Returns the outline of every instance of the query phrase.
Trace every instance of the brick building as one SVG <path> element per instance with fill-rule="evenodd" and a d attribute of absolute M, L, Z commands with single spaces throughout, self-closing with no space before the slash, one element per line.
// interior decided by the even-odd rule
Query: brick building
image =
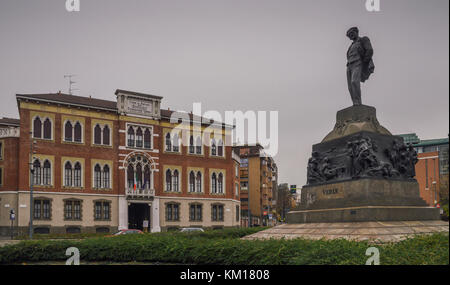
<path fill-rule="evenodd" d="M 414 132 L 410 134 L 405 134 L 399 135 L 404 139 L 405 143 L 409 143 L 413 145 L 418 154 L 418 161 L 415 167 L 416 175 L 415 177 L 419 184 L 420 194 L 423 199 L 431 206 L 435 206 L 440 200 L 439 193 L 442 186 L 441 181 L 448 179 L 449 171 L 449 139 L 447 138 L 421 140 Z"/>
<path fill-rule="evenodd" d="M 273 208 L 272 199 L 277 187 L 278 176 L 278 172 L 276 164 L 272 157 L 265 155 L 263 147 L 258 144 L 251 146 L 247 145 L 239 146 L 235 146 L 234 149 L 239 155 L 240 159 L 240 174 L 242 219 L 242 226 L 248 226 L 248 218 L 250 214 L 252 225 L 273 225 Z"/>
<path fill-rule="evenodd" d="M 30 211 L 30 185 L 33 187 L 33 217 L 34 233 L 110 232 L 124 228 L 136 228 L 154 232 L 182 227 L 196 227 L 211 228 L 236 227 L 240 224 L 239 179 L 234 173 L 239 162 L 232 155 L 232 149 L 226 142 L 230 140 L 232 126 L 214 122 L 186 113 L 180 113 L 160 108 L 162 97 L 123 90 L 116 90 L 116 101 L 110 101 L 58 93 L 54 94 L 16 94 L 20 120 L 0 119 L 0 144 L 1 148 L 0 167 L 1 174 L 0 189 L 0 233 L 9 233 L 9 210 L 14 209 L 17 215 L 15 225 L 22 234 L 28 230 Z"/>

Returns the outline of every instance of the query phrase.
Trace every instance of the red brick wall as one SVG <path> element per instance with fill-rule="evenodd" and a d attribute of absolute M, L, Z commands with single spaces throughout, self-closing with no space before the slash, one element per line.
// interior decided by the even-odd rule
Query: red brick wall
<path fill-rule="evenodd" d="M 415 167 L 416 177 L 415 177 L 419 184 L 420 194 L 423 199 L 431 206 L 434 206 L 435 194 L 436 191 L 436 200 L 439 201 L 439 163 L 438 152 L 419 153 L 418 156 L 419 160 Z M 436 181 L 436 184 L 433 184 L 433 181 Z M 427 173 L 427 167 L 428 169 L 428 176 Z M 427 185 L 427 181 L 428 179 L 428 188 Z"/>
<path fill-rule="evenodd" d="M 0 185 L 0 191 L 4 190 L 6 191 L 17 190 L 19 177 L 18 174 L 18 164 L 19 138 L 5 138 L 1 140 L 3 144 L 3 156 L 1 161 L 0 159 L 0 166 L 3 172 L 3 178 L 2 185 Z"/>

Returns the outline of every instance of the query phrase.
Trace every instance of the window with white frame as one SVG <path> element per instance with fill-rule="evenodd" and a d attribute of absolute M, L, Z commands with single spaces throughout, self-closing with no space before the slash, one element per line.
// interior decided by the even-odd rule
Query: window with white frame
<path fill-rule="evenodd" d="M 180 178 L 180 174 L 178 170 L 177 169 L 171 170 L 173 169 L 167 169 L 165 173 L 165 191 L 170 192 L 180 192 L 180 182 L 179 184 Z"/>
<path fill-rule="evenodd" d="M 213 137 L 213 139 L 211 139 L 210 150 L 210 155 L 212 156 L 223 157 L 224 155 L 224 146 L 222 138 L 216 141 Z"/>
<path fill-rule="evenodd" d="M 138 148 L 151 149 L 152 147 L 152 128 L 150 127 L 132 125 L 128 125 L 127 132 L 127 147 Z"/>
<path fill-rule="evenodd" d="M 72 142 L 81 143 L 83 138 L 82 137 L 82 128 L 83 128 L 82 124 L 78 121 L 73 122 L 69 120 L 64 123 L 64 141 L 68 142 Z"/>
<path fill-rule="evenodd" d="M 109 125 L 107 124 L 102 125 L 97 123 L 94 127 L 93 130 L 93 144 L 96 145 L 103 145 L 110 146 L 111 144 L 111 130 Z"/>
<path fill-rule="evenodd" d="M 38 159 L 33 160 L 33 185 L 49 186 L 52 185 L 52 169 L 51 162 L 47 159 L 42 162 Z"/>
<path fill-rule="evenodd" d="M 165 151 L 168 152 L 175 152 L 179 153 L 180 151 L 180 138 L 178 133 L 167 132 L 164 139 L 165 145 Z"/>
<path fill-rule="evenodd" d="M 202 191 L 202 173 L 199 171 L 196 172 L 192 170 L 189 174 L 189 192 L 194 193 L 194 192 L 201 193 Z"/>
<path fill-rule="evenodd" d="M 224 184 L 224 174 L 221 172 L 213 172 L 211 175 L 211 184 L 210 182 L 211 188 L 210 193 L 215 194 L 223 194 L 225 193 Z"/>
<path fill-rule="evenodd" d="M 127 161 L 128 166 L 127 169 L 127 173 L 128 189 L 151 189 L 152 185 L 151 186 L 152 177 L 151 163 L 149 159 L 143 156 L 138 155 L 134 156 Z"/>
<path fill-rule="evenodd" d="M 94 167 L 93 178 L 93 187 L 96 189 L 110 189 L 111 187 L 111 177 L 110 166 L 107 164 L 101 165 L 100 163 L 96 163 Z"/>
<path fill-rule="evenodd" d="M 36 116 L 33 120 L 33 138 L 46 139 L 51 140 L 52 138 L 52 120 L 49 118 L 41 118 L 40 116 Z"/>
<path fill-rule="evenodd" d="M 65 187 L 82 187 L 82 167 L 80 162 L 76 162 L 72 164 L 72 162 L 68 161 L 64 163 L 64 176 L 63 178 Z"/>

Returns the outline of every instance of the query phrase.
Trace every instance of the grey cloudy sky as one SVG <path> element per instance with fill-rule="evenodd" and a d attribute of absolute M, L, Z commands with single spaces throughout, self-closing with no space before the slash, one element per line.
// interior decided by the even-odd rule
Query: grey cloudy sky
<path fill-rule="evenodd" d="M 279 153 L 275 158 L 279 167 L 279 181 L 302 185 L 306 183 L 306 164 L 311 152 L 311 145 L 319 142 L 334 127 L 336 111 L 351 105 L 345 78 L 346 51 L 350 43 L 344 34 L 350 26 L 359 26 L 362 35 L 370 36 L 375 51 L 374 58 L 376 69 L 368 82 L 363 85 L 363 103 L 376 107 L 380 123 L 394 133 L 416 132 L 422 139 L 448 136 L 449 128 L 449 0 L 381 0 L 381 11 L 369 13 L 365 8 L 365 0 L 197 0 L 81 0 L 81 11 L 70 13 L 65 10 L 65 0 L 0 0 L 0 116 L 19 118 L 15 98 L 15 93 L 67 92 L 68 84 L 62 75 L 71 73 L 76 74 L 78 95 L 114 100 L 114 89 L 126 89 L 164 96 L 162 107 L 190 111 L 194 102 L 201 102 L 204 110 L 254 110 L 279 111 Z"/>

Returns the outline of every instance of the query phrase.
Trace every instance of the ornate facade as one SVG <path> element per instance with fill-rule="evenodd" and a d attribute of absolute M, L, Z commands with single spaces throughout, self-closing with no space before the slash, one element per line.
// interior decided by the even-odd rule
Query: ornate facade
<path fill-rule="evenodd" d="M 232 158 L 231 148 L 224 143 L 230 139 L 232 126 L 203 120 L 188 113 L 180 114 L 189 117 L 189 124 L 179 125 L 178 113 L 160 108 L 162 97 L 122 90 L 116 90 L 116 102 L 64 94 L 16 94 L 20 120 L 0 119 L 1 170 L 0 193 L 0 229 L 3 234 L 9 234 L 9 211 L 14 208 L 16 215 L 15 225 L 23 234 L 27 231 L 30 218 L 30 187 L 33 186 L 33 224 L 35 233 L 110 232 L 124 228 L 136 228 L 154 232 L 182 227 L 234 227 L 240 225 L 240 208 L 239 191 L 234 190 L 239 178 L 234 175 L 234 169 L 239 162 Z M 205 132 L 213 129 L 213 133 Z"/>

